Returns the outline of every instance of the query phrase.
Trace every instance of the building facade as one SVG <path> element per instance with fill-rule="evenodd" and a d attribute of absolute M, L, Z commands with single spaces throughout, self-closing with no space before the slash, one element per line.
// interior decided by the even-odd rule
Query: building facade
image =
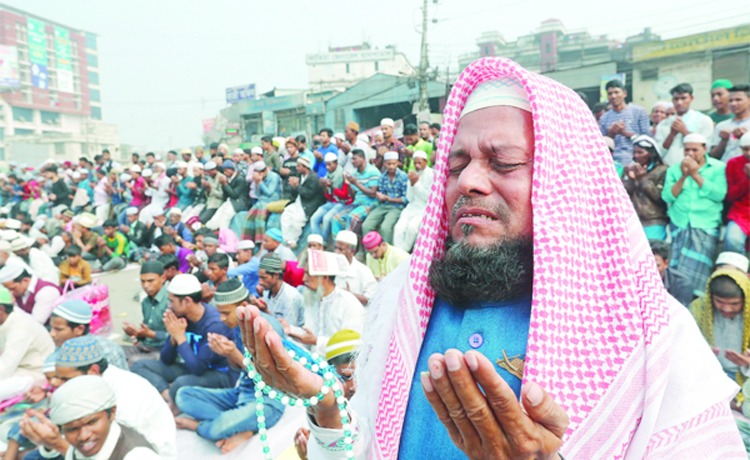
<path fill-rule="evenodd" d="M 55 22 L 0 3 L 0 53 L 5 58 L 0 68 L 0 159 L 22 161 L 30 164 L 47 159 L 68 160 L 83 155 L 91 156 L 108 147 L 116 157 L 119 140 L 117 128 L 102 121 L 101 87 L 99 69 L 98 39 L 95 34 Z M 35 152 L 32 158 L 27 157 L 30 151 Z"/>

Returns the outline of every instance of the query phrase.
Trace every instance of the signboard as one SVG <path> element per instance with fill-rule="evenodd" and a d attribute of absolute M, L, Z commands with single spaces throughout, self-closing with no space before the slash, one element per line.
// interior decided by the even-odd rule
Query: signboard
<path fill-rule="evenodd" d="M 254 100 L 256 97 L 255 84 L 248 84 L 250 85 L 231 87 L 226 89 L 226 102 L 229 104 L 233 104 L 238 102 L 242 100 Z"/>
<path fill-rule="evenodd" d="M 227 128 L 225 131 L 225 135 L 230 136 L 238 136 L 239 134 L 239 129 L 235 128 Z"/>
<path fill-rule="evenodd" d="M 54 27 L 54 36 L 55 50 L 57 62 L 57 86 L 58 91 L 72 93 L 74 92 L 73 72 L 71 42 L 68 30 L 60 27 Z"/>
<path fill-rule="evenodd" d="M 43 21 L 31 18 L 27 18 L 27 29 L 29 52 L 29 58 L 31 63 L 32 85 L 38 88 L 47 89 L 48 85 L 48 72 L 47 68 L 48 64 L 46 27 Z"/>
<path fill-rule="evenodd" d="M 623 73 L 613 73 L 615 74 L 602 75 L 600 78 L 600 102 L 607 102 L 608 100 L 607 91 L 605 87 L 608 82 L 616 79 L 621 81 L 624 87 L 626 84 L 626 75 Z"/>
<path fill-rule="evenodd" d="M 633 61 L 641 61 L 683 54 L 703 51 L 712 49 L 750 44 L 750 25 L 744 25 L 735 27 L 682 37 L 664 41 L 658 41 L 646 43 L 634 46 L 632 51 Z"/>
<path fill-rule="evenodd" d="M 393 60 L 395 56 L 395 51 L 391 49 L 364 50 L 341 52 L 336 52 L 306 55 L 306 63 L 309 65 L 314 65 L 340 63 L 368 61 L 386 61 Z"/>
<path fill-rule="evenodd" d="M 0 45 L 0 90 L 5 89 L 18 89 L 21 85 L 19 73 L 18 52 L 17 47 L 13 46 Z"/>

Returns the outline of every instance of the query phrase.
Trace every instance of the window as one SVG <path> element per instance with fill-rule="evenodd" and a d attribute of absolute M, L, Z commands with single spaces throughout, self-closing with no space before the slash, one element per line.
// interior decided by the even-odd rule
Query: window
<path fill-rule="evenodd" d="M 60 114 L 56 112 L 40 111 L 42 124 L 51 125 L 60 125 Z"/>
<path fill-rule="evenodd" d="M 18 136 L 32 135 L 34 134 L 34 130 L 32 129 L 17 129 L 19 128 L 15 129 L 15 135 Z"/>
<path fill-rule="evenodd" d="M 91 101 L 96 102 L 100 102 L 101 100 L 100 95 L 100 91 L 95 89 L 90 89 L 89 91 L 90 99 Z"/>
<path fill-rule="evenodd" d="M 54 146 L 56 155 L 64 155 L 65 153 L 65 143 L 55 143 Z"/>
<path fill-rule="evenodd" d="M 346 63 L 346 73 L 349 74 L 350 72 L 350 64 L 348 63 Z"/>
<path fill-rule="evenodd" d="M 89 67 L 98 67 L 98 58 L 96 55 L 88 54 L 86 55 L 87 59 L 87 62 Z"/>
<path fill-rule="evenodd" d="M 33 110 L 31 109 L 19 107 L 12 107 L 13 119 L 20 122 L 32 122 L 33 118 Z"/>
<path fill-rule="evenodd" d="M 97 50 L 97 36 L 94 34 L 86 32 L 86 48 L 89 49 L 93 50 Z"/>
<path fill-rule="evenodd" d="M 95 85 L 99 85 L 99 75 L 98 73 L 89 71 L 88 74 L 89 83 Z"/>
<path fill-rule="evenodd" d="M 98 120 L 102 120 L 102 116 L 101 109 L 100 107 L 93 107 L 92 105 L 91 110 L 91 118 Z"/>
<path fill-rule="evenodd" d="M 374 64 L 374 68 L 375 72 L 378 72 L 379 70 L 379 61 L 375 61 Z"/>

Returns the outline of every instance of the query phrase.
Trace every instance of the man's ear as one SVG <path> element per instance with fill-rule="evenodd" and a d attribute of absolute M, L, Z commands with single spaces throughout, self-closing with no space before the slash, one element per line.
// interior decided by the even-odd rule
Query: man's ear
<path fill-rule="evenodd" d="M 98 364 L 93 364 L 91 366 L 87 372 L 87 375 L 101 375 L 101 370 Z"/>

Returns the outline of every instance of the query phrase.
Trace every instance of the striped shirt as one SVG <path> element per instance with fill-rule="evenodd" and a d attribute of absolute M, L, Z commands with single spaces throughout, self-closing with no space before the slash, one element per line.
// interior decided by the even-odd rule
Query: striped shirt
<path fill-rule="evenodd" d="M 626 131 L 631 131 L 634 135 L 645 134 L 650 134 L 650 128 L 648 116 L 645 110 L 638 105 L 628 104 L 622 111 L 618 112 L 614 110 L 610 109 L 600 118 L 599 122 L 602 135 L 607 136 L 609 128 L 615 123 L 619 121 L 624 121 Z M 632 161 L 633 145 L 631 139 L 623 135 L 617 134 L 614 138 L 615 143 L 614 160 L 624 166 L 629 165 Z"/>

